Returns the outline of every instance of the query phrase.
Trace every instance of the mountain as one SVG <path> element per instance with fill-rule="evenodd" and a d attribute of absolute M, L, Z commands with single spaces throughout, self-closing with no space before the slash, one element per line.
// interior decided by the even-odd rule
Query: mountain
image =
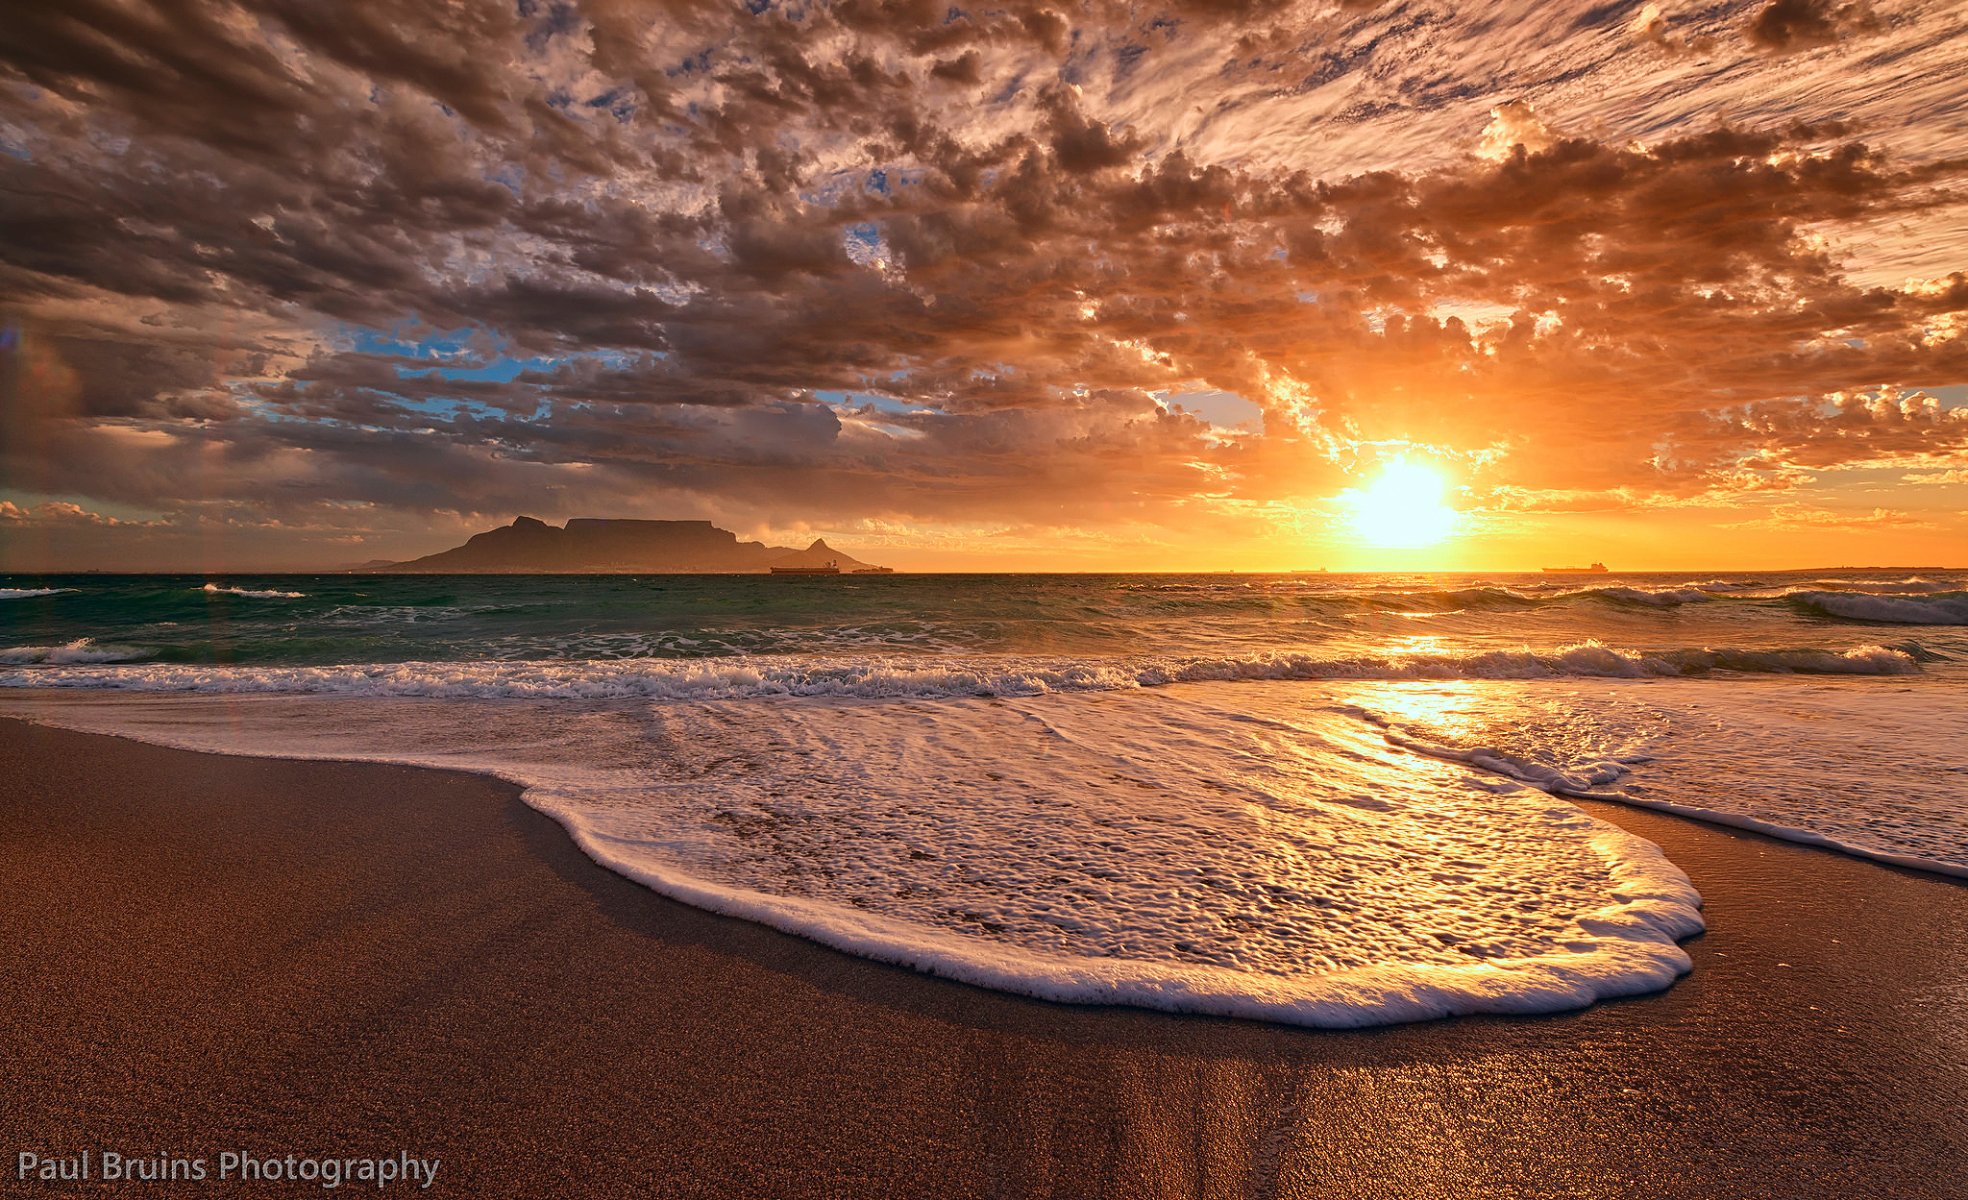
<path fill-rule="evenodd" d="M 817 541 L 803 551 L 739 541 L 735 534 L 707 522 L 576 518 L 559 527 L 522 515 L 511 524 L 474 535 L 464 545 L 421 558 L 376 568 L 393 573 L 697 573 L 765 572 L 773 565 L 821 565 L 834 560 L 844 572 L 868 566 Z"/>
<path fill-rule="evenodd" d="M 822 567 L 832 563 L 844 573 L 860 570 L 873 570 L 873 565 L 851 557 L 828 546 L 824 539 L 817 539 L 805 550 L 787 552 L 769 562 L 769 567 Z"/>

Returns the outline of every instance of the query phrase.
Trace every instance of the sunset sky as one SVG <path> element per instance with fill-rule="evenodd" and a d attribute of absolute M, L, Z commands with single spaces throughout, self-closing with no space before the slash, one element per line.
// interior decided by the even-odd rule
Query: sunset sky
<path fill-rule="evenodd" d="M 517 515 L 710 518 L 746 537 L 799 546 L 821 534 L 862 557 L 918 569 L 1518 569 L 1602 559 L 1619 569 L 1968 564 L 1968 8 L 1958 1 L 1542 2 L 834 3 L 67 0 L 15 6 L 0 27 L 0 569 L 322 567 L 429 553 Z"/>

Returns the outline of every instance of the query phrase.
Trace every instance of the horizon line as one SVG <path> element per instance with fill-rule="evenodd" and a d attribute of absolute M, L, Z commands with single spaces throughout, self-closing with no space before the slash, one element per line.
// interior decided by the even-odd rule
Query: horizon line
<path fill-rule="evenodd" d="M 1818 572 L 1893 571 L 1968 572 L 1968 565 L 1910 564 L 1867 564 L 1859 565 L 1812 565 L 1792 567 L 1739 567 L 1705 566 L 1598 571 L 1513 567 L 1328 569 L 1324 568 L 1254 568 L 1186 569 L 1120 568 L 1095 570 L 955 568 L 895 569 L 880 576 L 855 575 L 860 578 L 908 575 L 1048 575 L 1071 576 L 1135 575 L 1359 576 L 1374 575 L 1551 575 L 1594 578 L 1606 576 L 1665 574 L 1696 574 L 1721 571 L 1766 575 Z M 137 570 L 92 568 L 3 570 L 0 576 L 42 576 L 91 575 L 120 577 L 258 575 L 441 577 L 606 576 L 774 576 L 763 570 L 709 571 L 638 570 L 516 571 L 414 571 L 379 568 L 218 568 Z"/>

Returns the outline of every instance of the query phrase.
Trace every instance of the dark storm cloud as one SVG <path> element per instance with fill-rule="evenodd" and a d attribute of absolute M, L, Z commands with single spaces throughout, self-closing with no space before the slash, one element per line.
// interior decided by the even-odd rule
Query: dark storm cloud
<path fill-rule="evenodd" d="M 1834 243 L 1854 223 L 1945 221 L 1961 208 L 1963 146 L 1910 145 L 1834 106 L 1731 126 L 1671 120 L 1642 142 L 1515 99 L 1440 88 L 1464 63 L 1401 59 L 1404 40 L 1455 26 L 1445 12 L 1200 0 L 1168 7 L 842 3 L 799 10 L 702 2 L 367 4 L 83 0 L 28 10 L 0 27 L 0 280 L 17 337 L 4 400 L 10 484 L 155 509 L 335 528 L 385 513 L 559 511 L 691 506 L 766 522 L 796 516 L 1056 522 L 1193 520 L 1196 505 L 1330 494 L 1366 444 L 1408 442 L 1473 457 L 1496 487 L 1688 495 L 1737 485 L 1745 463 L 1837 464 L 1889 456 L 1961 454 L 1966 430 L 1942 408 L 1895 420 L 1831 399 L 1968 382 L 1959 274 L 1912 286 L 1857 282 Z M 1336 86 L 1363 89 L 1356 107 L 1312 127 L 1362 140 L 1454 114 L 1463 149 L 1388 169 L 1340 168 L 1234 125 Z M 1946 54 L 1942 22 L 1783 0 L 1723 13 L 1763 49 L 1795 50 L 1865 33 L 1905 54 Z M 1236 391 L 1267 410 L 1261 439 L 1169 412 L 1156 396 L 1196 388 Z M 1259 44 L 1323 65 L 1292 88 L 1244 89 Z M 1591 76 L 1606 53 L 1591 22 L 1567 27 L 1578 60 L 1552 77 Z M 1709 76 L 1719 88 L 1781 68 L 1748 50 Z M 403 348 L 378 352 L 361 331 L 394 331 Z M 1419 82 L 1368 95 L 1395 71 Z M 1510 21 L 1485 26 L 1504 55 Z"/>

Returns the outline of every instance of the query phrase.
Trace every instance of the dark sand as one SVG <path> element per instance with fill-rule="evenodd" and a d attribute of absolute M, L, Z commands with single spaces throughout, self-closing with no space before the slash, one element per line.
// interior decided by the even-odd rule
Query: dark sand
<path fill-rule="evenodd" d="M 0 1194 L 57 1195 L 12 1182 L 18 1149 L 392 1154 L 404 1148 L 443 1159 L 434 1195 L 809 1196 L 1940 1197 L 1968 1197 L 1968 887 L 1640 810 L 1594 810 L 1664 845 L 1704 891 L 1712 932 L 1691 944 L 1696 973 L 1667 993 L 1560 1017 L 1467 1019 L 1349 1034 L 1053 1005 L 937 981 L 672 903 L 594 866 L 508 786 L 460 773 L 206 756 L 2 721 L 0 738 Z"/>

